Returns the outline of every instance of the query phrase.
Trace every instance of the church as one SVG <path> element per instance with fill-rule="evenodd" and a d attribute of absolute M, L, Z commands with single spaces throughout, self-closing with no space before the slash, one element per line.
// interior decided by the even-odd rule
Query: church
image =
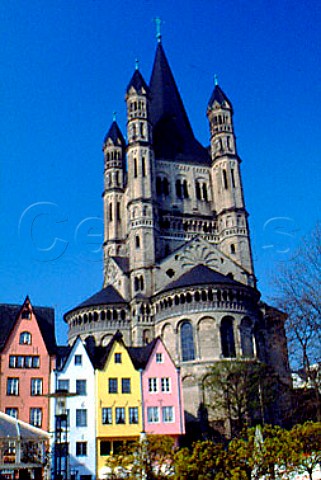
<path fill-rule="evenodd" d="M 203 384 L 209 368 L 218 361 L 226 360 L 256 358 L 273 368 L 286 384 L 290 378 L 283 314 L 260 300 L 252 259 L 248 215 L 244 200 L 240 165 L 233 122 L 233 105 L 218 83 L 209 94 L 208 104 L 200 107 L 206 109 L 210 136 L 210 145 L 205 147 L 195 138 L 159 34 L 150 81 L 146 82 L 137 66 L 126 88 L 127 128 L 125 136 L 114 118 L 103 142 L 104 170 L 103 208 L 104 212 L 104 273 L 103 288 L 66 313 L 64 318 L 68 326 L 68 342 L 72 345 L 77 337 L 97 346 L 105 346 L 118 330 L 122 333 L 124 341 L 128 346 L 140 347 L 160 336 L 181 374 L 186 418 L 196 421 L 200 407 L 204 402 Z M 281 407 L 275 411 L 275 421 L 282 417 Z"/>

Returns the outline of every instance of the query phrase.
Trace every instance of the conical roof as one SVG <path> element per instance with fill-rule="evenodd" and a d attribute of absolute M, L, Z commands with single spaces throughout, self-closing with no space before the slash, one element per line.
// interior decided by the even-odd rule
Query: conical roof
<path fill-rule="evenodd" d="M 108 139 L 111 139 L 114 145 L 118 144 L 120 143 L 122 147 L 125 147 L 125 141 L 120 129 L 116 121 L 114 120 L 111 125 L 111 126 L 106 135 L 104 139 L 104 143 L 106 143 Z"/>
<path fill-rule="evenodd" d="M 80 304 L 69 311 L 64 315 L 64 318 L 73 311 L 86 307 L 90 307 L 95 306 L 113 304 L 126 304 L 126 300 L 122 297 L 112 285 L 109 285 L 96 293 Z"/>
<path fill-rule="evenodd" d="M 223 106 L 223 104 L 233 110 L 232 105 L 230 101 L 218 84 L 216 84 L 212 94 L 208 103 L 208 108 L 214 107 L 213 106 L 216 101 L 219 105 Z"/>
<path fill-rule="evenodd" d="M 244 285 L 237 281 L 208 267 L 208 266 L 201 264 L 194 267 L 190 270 L 182 275 L 176 280 L 168 284 L 162 291 L 163 292 L 170 290 L 200 285 L 222 284 L 227 285 L 241 286 L 244 287 Z"/>
<path fill-rule="evenodd" d="M 150 117 L 153 128 L 154 148 L 156 158 L 174 159 L 181 155 L 186 159 L 198 163 L 211 163 L 208 152 L 195 138 L 174 78 L 161 43 L 158 43 L 150 83 L 150 91 L 151 95 L 150 108 Z"/>
<path fill-rule="evenodd" d="M 142 75 L 138 69 L 136 69 L 126 89 L 127 95 L 132 87 L 136 90 L 137 94 L 149 94 L 149 88 L 146 83 Z"/>

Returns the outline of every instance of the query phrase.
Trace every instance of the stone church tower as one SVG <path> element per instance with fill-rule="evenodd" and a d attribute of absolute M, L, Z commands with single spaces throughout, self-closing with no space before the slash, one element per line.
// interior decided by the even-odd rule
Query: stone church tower
<path fill-rule="evenodd" d="M 150 83 L 146 82 L 137 67 L 126 89 L 127 123 L 126 142 L 115 119 L 103 142 L 104 164 L 104 282 L 103 289 L 64 315 L 69 327 L 69 343 L 73 342 L 77 336 L 94 338 L 96 345 L 106 345 L 117 329 L 121 330 L 127 345 L 142 346 L 157 336 L 161 336 L 172 358 L 181 369 L 185 408 L 189 418 L 196 419 L 199 407 L 204 401 L 203 383 L 209 367 L 222 358 L 226 359 L 256 357 L 277 369 L 282 378 L 289 379 L 286 342 L 282 320 L 273 309 L 261 303 L 254 274 L 247 212 L 245 207 L 240 166 L 234 129 L 232 104 L 219 85 L 215 85 L 207 106 L 207 113 L 210 135 L 210 147 L 204 148 L 195 137 L 162 45 L 159 38 Z"/>

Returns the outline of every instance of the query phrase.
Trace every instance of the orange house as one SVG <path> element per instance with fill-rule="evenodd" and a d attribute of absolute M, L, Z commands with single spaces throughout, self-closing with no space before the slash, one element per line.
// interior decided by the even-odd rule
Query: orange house
<path fill-rule="evenodd" d="M 32 307 L 28 296 L 22 306 L 5 304 L 0 304 L 0 410 L 16 418 L 48 431 L 49 427 L 49 403 L 50 375 L 54 366 L 56 347 L 54 320 L 54 309 L 46 307 Z"/>

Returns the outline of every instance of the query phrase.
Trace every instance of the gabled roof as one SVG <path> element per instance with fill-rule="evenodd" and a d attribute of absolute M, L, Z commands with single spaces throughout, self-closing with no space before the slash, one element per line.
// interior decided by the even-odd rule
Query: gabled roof
<path fill-rule="evenodd" d="M 136 69 L 126 89 L 127 95 L 132 87 L 133 87 L 138 94 L 146 94 L 148 95 L 150 90 L 140 72 L 138 69 Z"/>
<path fill-rule="evenodd" d="M 119 145 L 119 142 L 124 149 L 125 145 L 125 141 L 121 131 L 116 121 L 114 120 L 111 125 L 111 126 L 104 139 L 104 143 L 106 143 L 108 139 L 112 140 L 113 144 L 115 145 Z"/>
<path fill-rule="evenodd" d="M 150 105 L 150 117 L 153 128 L 154 148 L 156 158 L 173 160 L 179 156 L 194 163 L 210 164 L 210 158 L 208 152 L 195 138 L 175 81 L 163 49 L 162 44 L 158 42 L 150 83 L 151 100 Z"/>
<path fill-rule="evenodd" d="M 54 309 L 49 307 L 45 307 L 33 306 L 31 305 L 47 349 L 49 354 L 54 354 L 56 351 L 55 325 L 54 318 Z M 3 349 L 10 334 L 22 309 L 22 305 L 8 304 L 0 304 L 0 351 Z"/>
<path fill-rule="evenodd" d="M 93 295 L 83 302 L 69 311 L 64 315 L 64 319 L 70 313 L 75 310 L 80 309 L 86 307 L 103 305 L 110 304 L 120 304 L 118 303 L 127 304 L 126 300 L 121 296 L 113 286 L 109 285 L 95 294 Z"/>
<path fill-rule="evenodd" d="M 16 419 L 0 411 L 0 438 L 11 439 L 33 440 L 40 439 L 46 439 L 50 437 L 50 434 L 38 428 L 32 426 L 26 423 Z"/>
<path fill-rule="evenodd" d="M 211 108 L 215 102 L 222 106 L 225 101 L 228 105 L 227 106 L 233 111 L 232 105 L 230 101 L 223 91 L 220 87 L 219 85 L 215 85 L 215 87 L 208 103 L 208 108 Z"/>
<path fill-rule="evenodd" d="M 168 284 L 165 288 L 160 291 L 163 292 L 173 289 L 177 289 L 187 287 L 199 285 L 220 284 L 225 284 L 245 287 L 242 283 L 236 281 L 228 276 L 222 274 L 206 266 L 206 265 L 201 264 L 194 267 L 190 270 L 182 275 L 176 280 Z"/>
<path fill-rule="evenodd" d="M 127 349 L 130 355 L 134 365 L 137 370 L 140 369 L 144 369 L 146 366 L 155 346 L 159 339 L 158 337 L 154 339 L 151 342 L 145 346 L 141 347 L 128 347 Z"/>
<path fill-rule="evenodd" d="M 123 344 L 124 348 L 127 349 L 123 341 L 123 337 L 122 333 L 118 330 L 117 331 L 113 336 L 110 341 L 105 347 L 99 346 L 95 348 L 95 352 L 94 356 L 93 361 L 95 368 L 102 369 L 103 369 L 105 365 L 114 344 L 117 341 Z"/>

